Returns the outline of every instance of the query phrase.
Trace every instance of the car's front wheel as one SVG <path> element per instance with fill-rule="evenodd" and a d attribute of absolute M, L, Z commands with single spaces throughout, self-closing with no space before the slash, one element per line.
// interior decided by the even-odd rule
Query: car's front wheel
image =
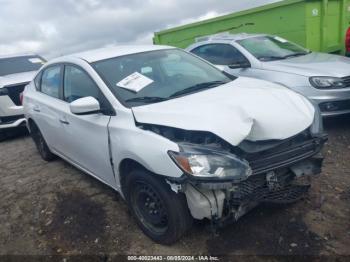
<path fill-rule="evenodd" d="M 48 161 L 48 162 L 54 160 L 56 157 L 50 150 L 41 132 L 38 127 L 34 124 L 31 127 L 31 131 L 30 133 L 33 140 L 37 148 L 37 149 L 43 160 Z"/>
<path fill-rule="evenodd" d="M 139 226 L 145 234 L 157 243 L 169 245 L 175 242 L 184 235 L 187 230 L 192 226 L 192 218 L 189 212 L 185 196 L 182 194 L 173 192 L 168 184 L 164 180 L 157 177 L 151 173 L 143 170 L 134 170 L 127 176 L 126 183 L 127 192 L 126 196 L 127 200 L 133 214 L 136 218 Z"/>

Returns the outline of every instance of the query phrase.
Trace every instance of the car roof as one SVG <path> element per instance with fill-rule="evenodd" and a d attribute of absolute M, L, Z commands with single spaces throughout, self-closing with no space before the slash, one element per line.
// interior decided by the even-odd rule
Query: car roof
<path fill-rule="evenodd" d="M 19 53 L 17 54 L 12 54 L 4 55 L 0 55 L 0 59 L 14 58 L 19 57 L 34 56 L 38 56 L 38 54 L 32 53 Z"/>
<path fill-rule="evenodd" d="M 211 41 L 211 42 L 220 41 L 225 41 L 229 42 L 241 40 L 250 38 L 262 36 L 266 36 L 266 34 L 249 34 L 245 33 L 233 34 L 226 32 L 227 33 L 223 33 L 206 36 L 196 38 L 196 43 Z"/>
<path fill-rule="evenodd" d="M 127 55 L 146 52 L 153 51 L 168 49 L 174 49 L 174 47 L 167 46 L 153 45 L 120 45 L 116 46 L 108 47 L 86 51 L 65 56 L 64 58 L 78 58 L 86 61 L 90 63 L 111 58 Z"/>

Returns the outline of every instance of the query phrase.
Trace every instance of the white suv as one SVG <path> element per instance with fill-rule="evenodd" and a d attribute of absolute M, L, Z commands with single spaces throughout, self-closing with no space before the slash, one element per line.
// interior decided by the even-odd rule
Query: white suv
<path fill-rule="evenodd" d="M 230 79 L 212 65 L 180 49 L 158 46 L 122 46 L 105 49 L 101 49 L 55 59 L 44 66 L 24 92 L 24 106 L 29 130 L 43 159 L 52 160 L 57 155 L 122 194 L 144 233 L 158 243 L 171 244 L 181 237 L 191 225 L 192 219 L 210 219 L 215 227 L 235 221 L 261 202 L 290 203 L 300 199 L 310 186 L 304 178 L 320 173 L 322 161 L 319 153 L 326 139 L 322 132 L 321 118 L 319 113 L 309 101 L 302 96 L 276 84 L 248 78 Z"/>
<path fill-rule="evenodd" d="M 5 135 L 4 133 L 9 129 L 21 126 L 25 126 L 25 120 L 20 96 L 23 91 L 25 86 L 33 79 L 36 72 L 43 64 L 45 62 L 43 58 L 33 54 L 26 54 L 24 55 L 0 56 L 0 139 Z"/>

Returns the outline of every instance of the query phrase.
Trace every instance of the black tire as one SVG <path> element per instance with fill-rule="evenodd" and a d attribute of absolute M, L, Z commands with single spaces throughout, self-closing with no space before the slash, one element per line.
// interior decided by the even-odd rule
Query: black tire
<path fill-rule="evenodd" d="M 132 213 L 136 219 L 139 226 L 144 233 L 155 242 L 166 245 L 171 245 L 181 238 L 192 225 L 193 220 L 188 209 L 186 198 L 184 194 L 180 193 L 177 194 L 171 190 L 169 185 L 164 180 L 157 177 L 153 174 L 144 170 L 139 169 L 135 169 L 127 175 L 125 186 L 126 188 L 126 198 Z"/>
<path fill-rule="evenodd" d="M 0 131 L 0 142 L 5 141 L 7 137 L 6 133 L 4 131 Z"/>
<path fill-rule="evenodd" d="M 48 162 L 53 161 L 56 157 L 50 150 L 41 132 L 38 127 L 34 124 L 32 124 L 31 127 L 31 131 L 30 133 L 33 140 L 42 159 Z"/>

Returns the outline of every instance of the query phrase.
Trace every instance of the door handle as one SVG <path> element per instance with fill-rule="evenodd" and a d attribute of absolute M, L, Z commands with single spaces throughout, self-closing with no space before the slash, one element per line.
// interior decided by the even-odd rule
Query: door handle
<path fill-rule="evenodd" d="M 33 111 L 38 112 L 40 112 L 40 107 L 38 106 L 34 106 L 33 109 Z"/>
<path fill-rule="evenodd" d="M 65 125 L 69 125 L 70 123 L 66 120 L 62 119 L 58 120 L 61 121 L 59 122 Z"/>

